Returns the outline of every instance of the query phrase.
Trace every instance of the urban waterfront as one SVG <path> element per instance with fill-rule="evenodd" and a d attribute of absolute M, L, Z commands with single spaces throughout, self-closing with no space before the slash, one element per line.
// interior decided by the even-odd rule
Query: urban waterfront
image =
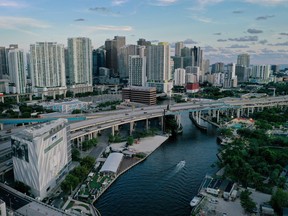
<path fill-rule="evenodd" d="M 218 160 L 216 154 L 219 147 L 216 142 L 216 128 L 210 126 L 208 132 L 203 132 L 197 129 L 192 123 L 188 117 L 188 113 L 182 115 L 183 134 L 175 138 L 171 138 L 164 143 L 142 163 L 133 168 L 120 177 L 100 198 L 95 204 L 96 208 L 101 212 L 102 216 L 111 216 L 109 215 L 126 216 L 161 215 L 170 216 L 189 215 L 191 210 L 189 204 L 190 201 L 197 192 L 203 178 L 207 174 L 215 172 L 216 168 L 210 166 Z"/>

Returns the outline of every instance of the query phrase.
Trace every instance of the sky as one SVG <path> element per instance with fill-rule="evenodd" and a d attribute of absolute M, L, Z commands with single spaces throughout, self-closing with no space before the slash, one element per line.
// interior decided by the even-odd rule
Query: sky
<path fill-rule="evenodd" d="M 103 45 L 106 39 L 111 39 L 116 35 L 126 37 L 126 44 L 136 44 L 139 38 L 144 38 L 155 43 L 162 42 L 170 42 L 172 49 L 175 42 L 184 41 L 186 47 L 199 46 L 203 48 L 205 59 L 209 59 L 211 64 L 217 62 L 236 63 L 238 54 L 247 53 L 251 56 L 251 64 L 288 64 L 288 0 L 0 0 L 0 46 L 7 46 L 11 44 L 19 44 L 19 48 L 29 51 L 29 45 L 38 42 L 55 42 L 66 45 L 68 37 L 89 37 L 92 41 L 93 47 L 97 48 Z"/>

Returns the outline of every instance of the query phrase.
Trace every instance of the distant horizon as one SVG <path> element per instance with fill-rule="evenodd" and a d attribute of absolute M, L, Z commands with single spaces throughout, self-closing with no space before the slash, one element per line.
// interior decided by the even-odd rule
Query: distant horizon
<path fill-rule="evenodd" d="M 94 49 L 104 45 L 106 39 L 111 39 L 116 35 L 126 36 L 126 44 L 135 44 L 140 37 L 153 42 L 165 41 L 171 44 L 182 40 L 189 46 L 200 46 L 204 51 L 204 58 L 210 60 L 211 64 L 217 62 L 231 63 L 236 62 L 238 54 L 247 53 L 251 56 L 251 64 L 288 64 L 288 37 L 287 20 L 288 0 L 196 0 L 192 1 L 184 0 L 143 0 L 139 1 L 131 0 L 84 0 L 63 1 L 25 0 L 0 0 L 0 46 L 6 46 L 16 43 L 27 52 L 30 44 L 45 41 L 49 41 L 67 45 L 67 37 L 87 37 L 91 39 Z"/>

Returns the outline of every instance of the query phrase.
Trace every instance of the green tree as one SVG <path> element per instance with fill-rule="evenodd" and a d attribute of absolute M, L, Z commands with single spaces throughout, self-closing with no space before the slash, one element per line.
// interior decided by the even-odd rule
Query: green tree
<path fill-rule="evenodd" d="M 129 146 L 133 144 L 134 140 L 135 139 L 131 136 L 130 135 L 127 139 L 127 143 Z"/>
<path fill-rule="evenodd" d="M 247 212 L 252 213 L 254 208 L 256 208 L 256 203 L 252 200 L 250 196 L 251 194 L 251 192 L 247 190 L 243 191 L 242 191 L 240 195 L 240 199 L 241 205 L 244 209 Z"/>
<path fill-rule="evenodd" d="M 281 213 L 281 209 L 284 207 L 288 207 L 288 192 L 283 191 L 282 189 L 278 189 L 276 192 L 276 193 L 273 194 L 271 198 L 271 204 L 275 211 L 279 214 Z"/>
<path fill-rule="evenodd" d="M 93 166 L 95 162 L 95 159 L 93 157 L 87 156 L 85 157 L 81 160 L 80 165 L 85 167 L 88 168 L 89 171 Z"/>
<path fill-rule="evenodd" d="M 74 148 L 72 150 L 72 160 L 75 161 L 80 161 L 80 151 L 78 149 Z"/>

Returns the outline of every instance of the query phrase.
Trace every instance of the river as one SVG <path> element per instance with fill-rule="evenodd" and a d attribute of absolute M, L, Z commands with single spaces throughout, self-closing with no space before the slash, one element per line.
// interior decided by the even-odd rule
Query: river
<path fill-rule="evenodd" d="M 188 113 L 182 115 L 183 134 L 169 139 L 164 143 L 143 162 L 128 171 L 117 179 L 112 185 L 99 199 L 95 204 L 96 207 L 100 212 L 102 216 L 183 216 L 188 216 L 191 210 L 189 204 L 190 201 L 197 192 L 203 178 L 207 174 L 215 172 L 216 168 L 210 166 L 218 160 L 216 155 L 218 148 L 216 141 L 216 129 L 210 126 L 208 132 L 199 131 L 192 123 L 188 117 Z"/>

